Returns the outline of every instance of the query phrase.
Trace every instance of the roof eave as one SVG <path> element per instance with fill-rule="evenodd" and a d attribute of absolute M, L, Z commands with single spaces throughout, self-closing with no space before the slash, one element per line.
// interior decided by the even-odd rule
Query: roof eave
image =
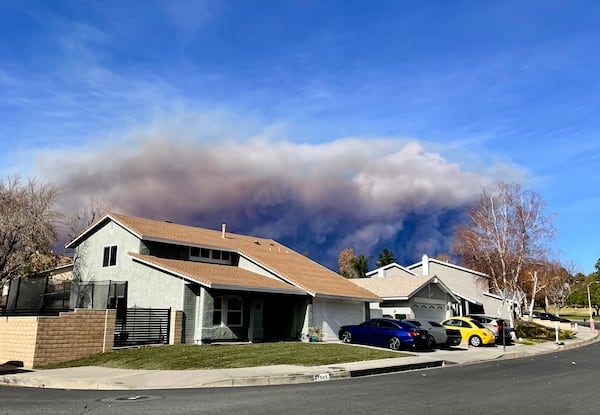
<path fill-rule="evenodd" d="M 378 302 L 383 299 L 379 297 L 361 297 L 347 296 L 317 293 L 312 296 L 319 299 L 323 299 L 344 300 L 349 301 L 372 302 Z"/>

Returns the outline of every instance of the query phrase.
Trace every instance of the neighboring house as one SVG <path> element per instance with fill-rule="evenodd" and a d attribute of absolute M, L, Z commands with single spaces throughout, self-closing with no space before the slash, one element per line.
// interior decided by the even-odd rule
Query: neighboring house
<path fill-rule="evenodd" d="M 418 275 L 431 276 L 437 276 L 451 290 L 454 295 L 460 299 L 459 305 L 454 311 L 455 315 L 463 315 L 479 313 L 508 318 L 508 312 L 507 307 L 503 307 L 502 299 L 497 295 L 491 292 L 491 277 L 486 274 L 459 266 L 451 263 L 430 258 L 423 254 L 422 261 L 414 264 L 407 267 L 408 270 Z"/>
<path fill-rule="evenodd" d="M 459 300 L 443 282 L 436 276 L 421 276 L 395 263 L 393 263 L 367 273 L 367 278 L 352 279 L 351 281 L 359 286 L 369 290 L 383 299 L 380 303 L 371 303 L 371 314 L 382 316 L 388 315 L 399 319 L 412 318 L 440 321 L 452 315 L 452 309 L 458 304 Z"/>
<path fill-rule="evenodd" d="M 423 255 L 421 262 L 405 267 L 393 263 L 368 272 L 366 278 L 350 280 L 356 284 L 367 289 L 382 298 L 381 302 L 371 304 L 371 315 L 390 315 L 394 317 L 424 319 L 438 321 L 456 315 L 463 315 L 479 313 L 508 318 L 508 307 L 502 307 L 502 299 L 490 291 L 491 281 L 488 275 Z"/>
<path fill-rule="evenodd" d="M 369 303 L 381 300 L 375 294 L 350 282 L 341 276 L 304 256 L 273 240 L 228 233 L 224 223 L 221 232 L 217 231 L 146 219 L 109 213 L 86 229 L 65 247 L 75 249 L 73 277 L 74 284 L 127 282 L 123 291 L 108 289 L 108 307 L 125 302 L 126 307 L 171 308 L 184 311 L 184 342 L 189 343 L 208 343 L 216 341 L 259 341 L 285 339 L 307 339 L 310 327 L 321 327 L 325 340 L 337 339 L 337 331 L 341 325 L 355 323 L 369 317 Z M 90 306 L 90 302 L 83 297 L 76 302 Z"/>

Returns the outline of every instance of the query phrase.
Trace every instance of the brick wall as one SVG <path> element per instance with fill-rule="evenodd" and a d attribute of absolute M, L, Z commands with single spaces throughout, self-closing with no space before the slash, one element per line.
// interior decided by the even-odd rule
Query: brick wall
<path fill-rule="evenodd" d="M 33 367 L 36 341 L 37 325 L 38 324 L 37 317 L 0 317 L 0 364 L 10 360 L 22 361 L 25 367 L 29 368 Z"/>
<path fill-rule="evenodd" d="M 103 310 L 77 309 L 73 312 L 62 313 L 57 317 L 42 316 L 38 317 L 0 317 L 0 363 L 9 360 L 20 360 L 28 368 L 75 359 L 97 353 L 112 351 L 113 347 L 115 316 L 115 310 Z"/>
<path fill-rule="evenodd" d="M 52 363 L 57 363 L 75 359 L 98 353 L 109 352 L 113 351 L 115 326 L 116 310 L 76 309 L 72 312 L 61 313 L 56 317 L 43 316 L 11 317 L 0 317 L 0 364 L 10 360 L 22 361 L 25 368 L 33 368 Z M 172 310 L 169 338 L 171 344 L 178 344 L 182 343 L 183 315 L 182 310 Z"/>
<path fill-rule="evenodd" d="M 183 341 L 182 337 L 183 335 L 183 311 L 179 310 L 171 310 L 170 323 L 169 344 L 181 344 Z"/>

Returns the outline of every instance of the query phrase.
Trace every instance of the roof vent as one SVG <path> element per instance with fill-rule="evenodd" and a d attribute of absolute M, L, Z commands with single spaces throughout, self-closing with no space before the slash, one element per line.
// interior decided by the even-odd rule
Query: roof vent
<path fill-rule="evenodd" d="M 224 222 L 222 225 L 222 238 L 225 239 L 226 237 L 226 225 Z"/>
<path fill-rule="evenodd" d="M 254 242 L 256 245 L 260 245 L 260 242 L 258 240 L 254 240 Z"/>

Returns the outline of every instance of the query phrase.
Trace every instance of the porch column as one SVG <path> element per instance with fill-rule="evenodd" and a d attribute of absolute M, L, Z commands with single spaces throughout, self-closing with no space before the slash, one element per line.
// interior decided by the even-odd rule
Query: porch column
<path fill-rule="evenodd" d="M 263 340 L 264 333 L 263 324 L 263 316 L 264 304 L 262 299 L 253 298 L 250 305 L 249 321 L 248 334 L 248 338 L 249 342 L 259 342 Z"/>

